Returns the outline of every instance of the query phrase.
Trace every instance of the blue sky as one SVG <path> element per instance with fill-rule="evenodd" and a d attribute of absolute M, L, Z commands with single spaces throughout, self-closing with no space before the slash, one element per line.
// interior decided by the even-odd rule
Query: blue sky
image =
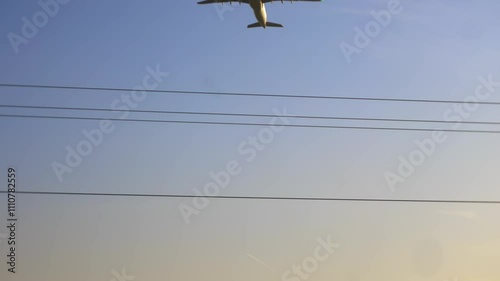
<path fill-rule="evenodd" d="M 199 6 L 193 1 L 72 1 L 60 6 L 58 13 L 16 52 L 8 38 L 10 32 L 22 35 L 23 17 L 30 19 L 42 9 L 35 1 L 8 1 L 0 3 L 0 83 L 132 88 L 141 85 L 149 66 L 170 74 L 159 83 L 157 89 L 340 96 L 462 100 L 474 94 L 480 78 L 492 75 L 499 81 L 500 38 L 497 1 L 401 1 L 402 9 L 349 64 L 338 46 L 343 42 L 354 44 L 355 27 L 363 28 L 374 19 L 370 12 L 386 10 L 389 1 L 325 1 L 321 3 L 267 4 L 268 20 L 284 24 L 284 29 L 249 29 L 245 26 L 256 21 L 248 5 L 234 5 L 228 10 L 209 5 Z M 499 270 L 475 264 L 466 271 L 467 254 L 487 263 L 491 258 L 483 249 L 499 247 L 499 228 L 492 222 L 499 207 L 467 206 L 420 206 L 344 204 L 280 203 L 276 205 L 258 202 L 214 202 L 186 226 L 177 206 L 190 200 L 45 198 L 21 196 L 22 212 L 26 224 L 24 256 L 34 253 L 24 280 L 31 280 L 45 270 L 34 265 L 47 248 L 33 243 L 35 237 L 26 230 L 40 231 L 46 244 L 56 243 L 50 232 L 58 229 L 66 247 L 81 252 L 81 245 L 71 246 L 72 237 L 91 228 L 81 244 L 96 247 L 70 261 L 65 261 L 67 273 L 56 276 L 51 270 L 40 280 L 66 280 L 83 262 L 89 279 L 110 279 L 109 272 L 125 264 L 143 279 L 158 280 L 164 272 L 153 265 L 158 259 L 177 266 L 170 279 L 193 279 L 205 275 L 211 279 L 280 278 L 252 268 L 245 259 L 233 256 L 253 247 L 275 262 L 271 265 L 279 272 L 305 255 L 318 235 L 334 234 L 345 247 L 345 256 L 330 261 L 333 271 L 318 272 L 317 281 L 332 276 L 353 280 L 382 280 L 394 266 L 389 262 L 402 256 L 393 280 L 442 280 L 456 275 L 465 280 L 493 280 Z M 74 147 L 85 138 L 81 131 L 96 129 L 99 122 L 83 121 L 0 118 L 1 140 L 0 167 L 17 166 L 22 190 L 82 192 L 164 193 L 189 194 L 211 181 L 209 172 L 223 170 L 231 159 L 239 162 L 243 170 L 221 195 L 463 199 L 499 199 L 497 164 L 499 135 L 452 134 L 409 178 L 392 192 L 385 180 L 385 172 L 396 172 L 402 156 L 406 158 L 416 148 L 415 141 L 428 138 L 431 132 L 403 132 L 300 129 L 286 128 L 249 164 L 237 149 L 248 137 L 257 135 L 262 128 L 114 122 L 115 128 L 61 183 L 53 170 L 53 162 L 65 163 L 66 146 Z M 274 109 L 286 109 L 291 114 L 362 117 L 440 119 L 452 104 L 413 104 L 150 94 L 138 105 L 138 109 L 212 111 L 272 114 Z M 128 93 L 0 88 L 1 104 L 96 107 L 109 109 L 114 100 Z M 441 243 L 445 262 L 428 277 L 415 268 L 410 252 L 423 238 Z M 204 252 L 215 253 L 226 267 L 236 268 L 234 273 L 221 274 L 193 242 L 211 240 Z M 473 112 L 467 121 L 500 121 L 497 107 L 483 105 Z M 369 214 L 392 232 L 389 236 L 382 229 L 371 238 L 360 234 L 372 230 L 360 214 Z M 143 223 L 156 231 L 144 242 L 138 229 L 127 229 L 127 223 L 149 216 Z M 272 249 L 274 240 L 257 231 L 262 227 L 277 236 L 288 235 L 284 242 Z M 53 263 L 74 252 L 54 246 Z M 196 255 L 203 270 L 191 273 L 189 259 Z M 2 113 L 23 113 L 50 114 L 56 112 L 1 109 Z M 221 228 L 241 238 L 226 241 L 218 236 Z M 208 120 L 269 122 L 269 119 L 224 119 L 212 117 Z M 129 234 L 113 241 L 116 227 Z M 380 241 L 388 241 L 383 254 L 368 244 L 386 245 Z M 318 123 L 314 124 L 367 125 L 359 122 Z M 368 253 L 363 261 L 352 262 L 363 250 Z M 487 101 L 500 101 L 499 89 Z M 118 114 L 113 112 L 99 115 L 105 118 L 117 118 Z M 397 227 L 412 217 L 416 224 Z M 165 251 L 158 254 L 153 245 L 160 243 Z M 476 250 L 459 251 L 463 243 Z M 159 116 L 135 114 L 136 118 L 154 118 Z M 256 274 L 237 275 L 238 269 Z M 101 263 L 88 261 L 102 255 Z M 170 116 L 176 120 L 196 117 Z M 485 232 L 470 230 L 481 225 Z M 135 252 L 123 245 L 136 245 Z M 464 219 L 481 215 L 482 220 Z M 65 113 L 85 116 L 89 113 Z M 370 264 L 381 270 L 368 269 Z"/>

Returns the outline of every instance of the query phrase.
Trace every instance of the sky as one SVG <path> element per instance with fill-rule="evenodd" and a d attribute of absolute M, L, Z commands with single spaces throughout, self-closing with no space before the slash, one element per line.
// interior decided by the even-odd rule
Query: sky
<path fill-rule="evenodd" d="M 278 115 L 271 118 L 129 113 L 128 118 L 220 122 L 257 122 L 266 126 L 234 126 L 132 122 L 120 121 L 123 112 L 86 112 L 9 108 L 0 108 L 0 114 L 20 114 L 92 117 L 115 120 L 104 125 L 99 121 L 0 117 L 0 183 L 5 192 L 8 167 L 15 167 L 19 191 L 200 195 L 244 196 L 458 200 L 500 200 L 498 167 L 500 135 L 404 131 L 292 128 L 281 124 L 429 128 L 439 130 L 499 130 L 495 125 L 396 123 L 294 119 L 285 115 L 297 115 L 499 122 L 498 106 L 471 103 L 460 110 L 447 103 L 414 103 L 149 93 L 127 104 L 123 99 L 137 97 L 138 92 L 41 89 L 1 86 L 0 105 L 62 106 L 111 109 L 218 112 Z M 245 28 L 256 21 L 248 5 L 196 5 L 196 1 L 65 1 L 53 2 L 46 12 L 37 1 L 2 1 L 0 7 L 0 84 L 17 84 L 169 90 L 356 97 L 500 102 L 500 51 L 498 1 L 376 0 L 365 1 L 327 0 L 320 3 L 267 3 L 268 20 L 283 24 L 285 28 Z M 0 280 L 257 280 L 298 281 L 302 280 L 391 281 L 415 280 L 498 281 L 500 254 L 499 204 L 479 204 L 223 199 L 161 198 L 78 196 L 18 194 L 17 274 L 8 273 L 5 261 L 8 249 L 4 226 L 0 231 Z M 68 162 L 68 154 L 89 143 L 92 150 L 73 165 Z M 337 245 L 331 253 L 321 245 L 330 238 Z M 311 269 L 307 276 L 295 274 L 294 266 L 305 268 Z M 315 255 L 317 247 L 328 257 L 320 261 Z M 6 225 L 6 208 L 1 208 L 0 219 Z M 0 193 L 1 207 L 8 201 L 5 193 Z M 39 21 L 35 31 L 23 26 Z M 103 135 L 92 144 L 87 136 Z"/>

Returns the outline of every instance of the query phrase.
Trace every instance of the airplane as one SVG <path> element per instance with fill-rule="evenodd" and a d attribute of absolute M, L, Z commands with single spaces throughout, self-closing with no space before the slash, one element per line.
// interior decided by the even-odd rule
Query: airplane
<path fill-rule="evenodd" d="M 283 25 L 267 21 L 267 15 L 265 7 L 265 3 L 273 2 L 273 0 L 207 0 L 198 2 L 198 4 L 211 4 L 228 3 L 232 4 L 233 2 L 249 4 L 252 9 L 257 20 L 257 22 L 249 25 L 248 24 L 247 28 L 263 27 L 263 28 L 270 27 L 283 27 Z M 312 2 L 320 2 L 324 0 L 274 0 L 275 1 L 280 1 L 282 4 L 284 1 L 295 2 L 301 1 Z"/>

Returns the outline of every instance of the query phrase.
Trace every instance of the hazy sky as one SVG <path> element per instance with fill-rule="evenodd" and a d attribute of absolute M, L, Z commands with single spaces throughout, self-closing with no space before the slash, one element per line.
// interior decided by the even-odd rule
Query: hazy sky
<path fill-rule="evenodd" d="M 500 101 L 500 87 L 485 86 L 484 80 L 500 81 L 499 1 L 391 1 L 325 1 L 321 3 L 273 3 L 267 5 L 269 20 L 283 24 L 285 29 L 246 29 L 247 25 L 256 21 L 248 5 L 198 6 L 195 1 L 72 1 L 59 5 L 35 31 L 25 27 L 47 14 L 36 1 L 2 1 L 0 10 L 0 83 L 131 88 L 142 86 L 145 79 L 157 89 L 362 97 L 463 100 L 473 98 L 478 88 L 491 94 L 481 101 Z M 498 224 L 500 206 L 490 205 L 234 200 L 212 200 L 186 223 L 180 209 L 183 205 L 195 208 L 191 199 L 19 195 L 18 274 L 7 274 L 5 262 L 7 246 L 0 230 L 1 280 L 119 280 L 112 274 L 123 269 L 137 280 L 272 280 L 281 281 L 318 280 L 373 281 L 436 280 L 495 281 L 500 275 L 500 228 Z M 218 195 L 255 196 L 472 200 L 500 200 L 498 167 L 500 134 L 444 134 L 428 156 L 417 143 L 428 143 L 433 132 L 335 130 L 258 127 L 112 122 L 113 129 L 80 162 L 58 178 L 53 165 L 66 165 L 67 152 L 87 140 L 85 133 L 99 129 L 99 121 L 0 118 L 0 180 L 5 188 L 7 166 L 17 167 L 18 190 L 29 191 L 176 194 L 192 195 L 214 181 L 210 172 L 217 173 L 236 163 L 238 172 Z M 272 114 L 285 110 L 289 114 L 356 117 L 483 121 L 500 121 L 498 106 L 480 105 L 460 115 L 452 104 L 420 104 L 166 94 L 150 94 L 134 105 L 137 109 Z M 132 96 L 131 92 L 78 91 L 0 87 L 0 104 L 110 108 L 126 105 L 121 98 Z M 303 279 L 284 274 L 312 256 L 319 240 L 329 237 L 340 245 L 312 274 Z M 452 129 L 452 124 L 404 124 L 398 123 L 296 120 L 288 118 L 290 124 L 403 127 Z M 270 123 L 272 118 L 250 118 L 136 114 L 129 118 Z M 120 118 L 121 113 L 64 112 L 0 108 L 0 114 L 24 114 Z M 357 30 L 374 24 L 374 13 L 387 15 L 388 6 L 397 10 L 363 46 L 356 44 Z M 413 166 L 411 176 L 399 173 L 402 162 L 419 153 L 425 155 L 421 164 Z M 271 132 L 272 138 L 258 149 L 249 140 Z M 498 126 L 455 125 L 459 129 L 499 130 Z M 339 46 L 348 44 L 357 48 L 348 61 Z M 400 180 L 391 188 L 386 176 L 395 174 Z M 5 222 L 7 208 L 1 208 L 0 221 Z"/>

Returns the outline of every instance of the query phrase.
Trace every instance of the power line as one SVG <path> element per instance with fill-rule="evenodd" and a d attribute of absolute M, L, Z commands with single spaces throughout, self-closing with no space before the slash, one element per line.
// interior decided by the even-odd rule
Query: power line
<path fill-rule="evenodd" d="M 291 201 L 289 200 L 300 201 L 336 201 L 359 202 L 369 202 L 402 203 L 434 203 L 457 204 L 500 204 L 500 201 L 492 200 L 445 200 L 423 199 L 395 199 L 373 198 L 339 198 L 317 197 L 290 197 L 268 196 L 207 196 L 172 194 L 148 194 L 126 193 L 106 193 L 84 192 L 63 192 L 41 191 L 15 191 L 19 194 L 42 195 L 90 196 L 124 197 L 142 197 L 177 198 L 196 198 L 219 199 L 248 200 L 284 200 Z M 7 193 L 7 191 L 2 190 L 0 193 Z"/>
<path fill-rule="evenodd" d="M 161 123 L 184 124 L 215 125 L 238 126 L 253 126 L 266 127 L 272 124 L 260 123 L 228 122 L 202 121 L 171 120 L 132 119 L 107 118 L 85 117 L 59 116 L 24 115 L 6 114 L 0 114 L 0 117 L 15 118 L 55 119 L 72 120 L 94 120 L 98 121 L 105 120 L 123 122 L 138 122 Z M 319 125 L 295 124 L 281 124 L 276 126 L 286 127 L 303 128 L 330 129 L 342 129 L 365 130 L 405 131 L 423 131 L 427 132 L 432 131 L 439 131 L 453 133 L 472 133 L 495 134 L 500 134 L 500 131 L 492 130 L 458 130 L 450 129 L 428 128 L 413 128 L 391 127 L 377 127 L 355 126 L 341 126 Z"/>
<path fill-rule="evenodd" d="M 442 100 L 420 99 L 410 99 L 388 98 L 362 97 L 333 96 L 313 95 L 299 95 L 277 94 L 248 93 L 238 92 L 223 92 L 201 91 L 171 90 L 148 90 L 146 89 L 141 91 L 149 93 L 183 94 L 202 95 L 234 96 L 262 97 L 283 98 L 314 99 L 344 100 L 365 101 L 396 102 L 421 103 L 434 103 L 457 104 L 463 104 L 468 102 L 456 100 Z M 124 91 L 128 92 L 132 91 L 136 91 L 135 89 L 125 88 L 90 87 L 76 86 L 39 85 L 19 84 L 9 84 L 1 83 L 0 87 L 32 88 L 43 89 L 54 89 L 77 90 L 106 91 L 110 91 L 117 92 Z M 490 105 L 500 105 L 500 102 L 477 101 L 473 104 Z"/>
<path fill-rule="evenodd" d="M 12 108 L 35 109 L 66 110 L 89 111 L 116 112 L 144 113 L 165 114 L 194 115 L 221 116 L 248 117 L 277 117 L 276 115 L 268 114 L 233 113 L 219 112 L 208 112 L 186 111 L 173 111 L 151 110 L 137 110 L 133 109 L 127 110 L 121 109 L 99 108 L 70 107 L 48 106 L 11 105 L 10 105 L 0 105 L 0 108 Z M 351 117 L 325 116 L 297 115 L 285 115 L 286 118 L 308 119 L 331 120 L 366 121 L 400 122 L 429 123 L 458 124 L 456 121 L 437 120 L 419 119 L 406 119 L 384 118 Z M 486 121 L 461 121 L 462 124 L 485 125 L 500 125 L 500 122 Z"/>

